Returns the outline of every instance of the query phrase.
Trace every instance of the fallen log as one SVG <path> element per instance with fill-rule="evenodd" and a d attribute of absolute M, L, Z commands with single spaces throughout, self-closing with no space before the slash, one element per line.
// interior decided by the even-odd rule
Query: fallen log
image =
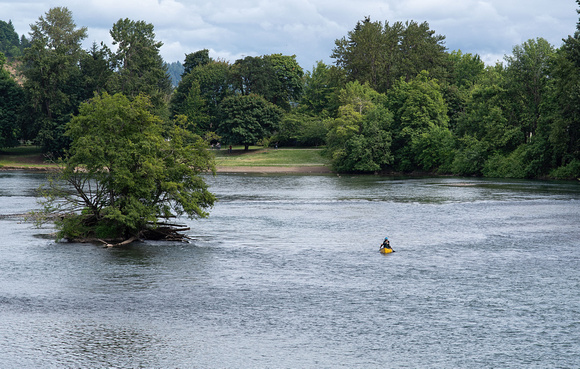
<path fill-rule="evenodd" d="M 138 238 L 134 236 L 122 242 L 112 244 L 105 241 L 101 239 L 96 239 L 101 242 L 108 248 L 113 247 L 117 247 L 127 245 L 137 240 L 138 240 Z"/>

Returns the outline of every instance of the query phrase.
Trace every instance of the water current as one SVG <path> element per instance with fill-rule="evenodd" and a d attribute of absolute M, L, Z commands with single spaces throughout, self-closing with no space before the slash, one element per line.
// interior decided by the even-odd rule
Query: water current
<path fill-rule="evenodd" d="M 206 179 L 219 199 L 209 218 L 196 221 L 182 220 L 191 227 L 189 243 L 145 242 L 110 250 L 94 244 L 57 243 L 45 236 L 53 231 L 50 227 L 37 229 L 17 215 L 38 207 L 35 197 L 46 176 L 38 173 L 0 171 L 0 368 L 519 368 L 580 368 L 580 184 L 572 182 L 506 181 L 465 178 L 434 178 L 406 179 L 369 176 L 220 174 Z M 388 236 L 396 252 L 385 256 L 377 251 L 384 236 Z"/>

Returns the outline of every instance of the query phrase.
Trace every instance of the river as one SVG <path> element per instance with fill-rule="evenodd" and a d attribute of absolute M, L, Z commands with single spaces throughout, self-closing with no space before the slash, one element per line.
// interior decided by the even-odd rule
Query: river
<path fill-rule="evenodd" d="M 0 172 L 0 368 L 455 368 L 580 368 L 580 187 L 579 183 L 453 178 L 426 178 L 404 179 L 375 176 L 221 174 L 206 179 L 219 200 L 208 219 L 185 222 L 191 227 L 189 243 L 147 242 L 112 250 L 91 244 L 56 243 L 44 236 L 53 230 L 49 227 L 38 229 L 14 215 L 36 208 L 36 188 L 45 181 L 44 173 Z M 384 236 L 388 236 L 396 252 L 385 256 L 377 251 Z"/>

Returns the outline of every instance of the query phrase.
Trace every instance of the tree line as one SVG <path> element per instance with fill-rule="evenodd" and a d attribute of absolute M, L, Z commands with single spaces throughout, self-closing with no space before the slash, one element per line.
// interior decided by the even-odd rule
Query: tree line
<path fill-rule="evenodd" d="M 254 145 L 323 146 L 335 170 L 341 172 L 417 172 L 494 177 L 531 178 L 580 178 L 580 26 L 556 48 L 540 36 L 513 47 L 512 54 L 496 65 L 486 66 L 478 55 L 446 50 L 444 37 L 431 30 L 427 22 L 382 22 L 364 18 L 343 38 L 336 40 L 331 54 L 333 65 L 319 62 L 306 73 L 293 56 L 278 54 L 245 57 L 234 62 L 211 58 L 207 49 L 195 51 L 186 55 L 183 63 L 167 65 L 158 54 L 162 43 L 156 40 L 153 24 L 121 18 L 110 30 L 116 52 L 101 42 L 84 51 L 80 45 L 87 36 L 86 28 L 77 26 L 67 8 L 52 8 L 32 25 L 29 39 L 16 35 L 10 22 L 0 23 L 0 49 L 12 64 L 17 61 L 24 78 L 20 85 L 4 70 L 0 77 L 0 147 L 12 146 L 23 140 L 36 142 L 47 152 L 58 156 L 70 148 L 71 138 L 65 134 L 67 123 L 78 114 L 81 104 L 97 96 L 121 94 L 131 100 L 144 95 L 149 100 L 151 113 L 160 118 L 167 132 L 178 119 L 194 134 L 226 144 Z M 0 65 L 8 62 L 1 56 Z"/>

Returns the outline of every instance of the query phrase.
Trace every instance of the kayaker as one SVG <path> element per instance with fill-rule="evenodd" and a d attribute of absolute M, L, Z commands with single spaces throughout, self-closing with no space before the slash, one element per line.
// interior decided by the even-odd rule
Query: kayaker
<path fill-rule="evenodd" d="M 390 245 L 390 243 L 387 236 L 386 238 L 385 236 L 385 238 L 381 246 L 381 250 L 383 248 L 389 249 L 392 249 Z"/>

